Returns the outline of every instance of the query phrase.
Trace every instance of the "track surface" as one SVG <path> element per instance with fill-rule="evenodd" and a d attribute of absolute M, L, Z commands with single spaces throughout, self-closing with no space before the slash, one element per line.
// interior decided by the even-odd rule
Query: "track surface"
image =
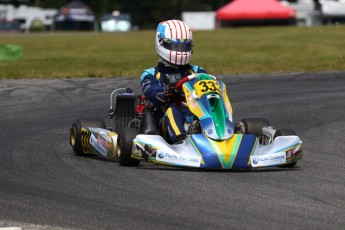
<path fill-rule="evenodd" d="M 275 128 L 294 128 L 303 141 L 304 158 L 295 169 L 289 170 L 278 169 L 249 171 L 232 171 L 228 172 L 184 170 L 147 164 L 137 168 L 121 167 L 116 163 L 88 157 L 79 157 L 74 155 L 68 143 L 70 125 L 76 117 L 101 117 L 110 125 L 107 116 L 110 92 L 114 88 L 130 86 L 139 93 L 138 79 L 113 78 L 109 79 L 17 80 L 0 80 L 0 208 L 0 226 L 18 225 L 32 229 L 32 224 L 72 229 L 257 229 L 344 229 L 345 223 L 345 105 L 345 72 L 330 73 L 273 75 L 253 75 L 220 77 L 228 85 L 228 93 L 232 102 L 236 120 L 245 117 L 267 117 Z"/>

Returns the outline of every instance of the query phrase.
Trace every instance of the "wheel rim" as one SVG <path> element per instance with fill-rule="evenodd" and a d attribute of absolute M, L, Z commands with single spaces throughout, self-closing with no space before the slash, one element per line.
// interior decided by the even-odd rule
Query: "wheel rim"
<path fill-rule="evenodd" d="M 76 140 L 76 136 L 77 136 L 75 127 L 74 126 L 71 130 L 70 141 L 72 146 L 75 146 Z"/>
<path fill-rule="evenodd" d="M 117 144 L 118 144 L 116 153 L 118 157 L 119 159 L 122 153 L 121 150 L 122 148 L 121 139 L 119 139 Z"/>

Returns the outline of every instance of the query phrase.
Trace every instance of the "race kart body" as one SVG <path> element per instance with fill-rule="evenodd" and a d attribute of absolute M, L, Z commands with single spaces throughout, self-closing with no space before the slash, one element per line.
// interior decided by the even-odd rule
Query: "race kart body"
<path fill-rule="evenodd" d="M 135 96 L 130 89 L 116 89 L 111 96 L 110 116 L 114 119 L 114 128 L 106 129 L 103 121 L 98 120 L 76 120 L 71 129 L 71 144 L 75 152 L 79 154 L 92 154 L 119 161 L 121 165 L 130 166 L 137 166 L 142 160 L 159 164 L 183 167 L 211 169 L 242 169 L 273 166 L 292 167 L 302 158 L 301 141 L 294 131 L 289 129 L 276 130 L 271 127 L 266 118 L 249 118 L 243 119 L 239 122 L 234 122 L 232 107 L 226 91 L 226 87 L 223 82 L 208 74 L 195 74 L 182 79 L 176 86 L 176 90 L 181 90 L 184 100 L 180 106 L 187 106 L 193 115 L 192 121 L 185 125 L 187 133 L 186 139 L 178 143 L 171 144 L 166 137 L 162 136 L 158 124 L 158 120 L 153 107 L 143 96 Z"/>

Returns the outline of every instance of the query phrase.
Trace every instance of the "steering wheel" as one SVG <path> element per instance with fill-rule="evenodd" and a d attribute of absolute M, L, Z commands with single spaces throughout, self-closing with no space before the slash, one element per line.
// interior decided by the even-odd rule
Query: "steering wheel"
<path fill-rule="evenodd" d="M 199 74 L 192 74 L 194 75 L 190 75 L 186 77 L 179 81 L 175 87 L 176 90 L 180 91 L 182 86 L 185 82 L 193 80 L 198 77 Z M 215 81 L 216 79 L 217 78 L 211 75 L 208 76 L 211 76 Z"/>
<path fill-rule="evenodd" d="M 184 78 L 178 82 L 175 88 L 176 90 L 180 91 L 182 86 L 185 82 L 193 80 L 199 75 L 196 74 L 192 74 L 194 75 L 190 75 Z"/>

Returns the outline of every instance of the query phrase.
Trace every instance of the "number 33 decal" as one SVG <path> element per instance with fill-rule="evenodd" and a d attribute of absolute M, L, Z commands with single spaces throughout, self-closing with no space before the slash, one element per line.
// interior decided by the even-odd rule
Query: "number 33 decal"
<path fill-rule="evenodd" d="M 201 81 L 197 84 L 202 87 L 200 90 L 202 93 L 211 92 L 220 92 L 219 86 L 218 82 L 212 81 Z"/>

